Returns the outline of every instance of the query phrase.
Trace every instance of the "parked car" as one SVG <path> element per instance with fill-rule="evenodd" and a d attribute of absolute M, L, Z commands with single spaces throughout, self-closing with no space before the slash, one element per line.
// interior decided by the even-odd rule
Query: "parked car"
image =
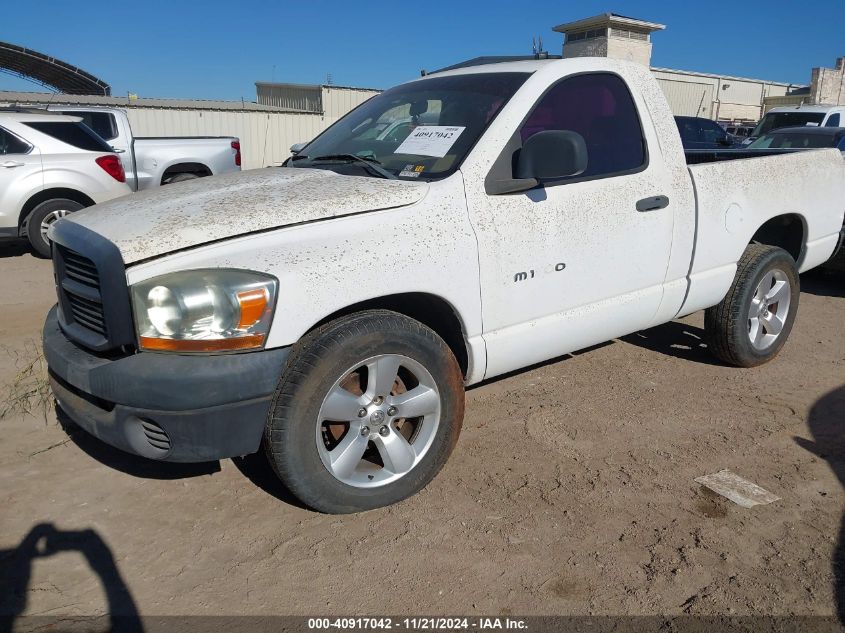
<path fill-rule="evenodd" d="M 704 309 L 709 348 L 723 362 L 748 368 L 773 360 L 785 343 L 796 318 L 799 296 L 798 273 L 825 262 L 837 244 L 845 210 L 845 161 L 838 151 L 825 150 L 688 166 L 668 103 L 647 67 L 602 57 L 499 63 L 435 73 L 381 93 L 346 115 L 294 155 L 287 168 L 232 174 L 103 205 L 56 223 L 51 230 L 59 303 L 47 316 L 42 337 L 53 391 L 62 409 L 85 430 L 119 449 L 158 460 L 199 461 L 249 454 L 264 448 L 277 475 L 303 503 L 327 513 L 359 511 L 396 502 L 422 489 L 443 466 L 457 441 L 463 419 L 465 386 Z M 416 127 L 402 140 L 379 139 L 368 131 L 398 104 L 421 114 L 437 107 L 436 123 Z"/>
<path fill-rule="evenodd" d="M 736 140 L 714 121 L 699 117 L 675 116 L 675 121 L 685 149 L 713 149 L 731 147 L 735 145 Z"/>
<path fill-rule="evenodd" d="M 727 124 L 723 129 L 738 142 L 742 141 L 749 136 L 750 136 L 756 126 L 755 124 L 747 125 L 741 125 Z"/>
<path fill-rule="evenodd" d="M 804 149 L 837 148 L 845 154 L 845 128 L 839 127 L 791 127 L 789 128 L 782 128 L 766 133 L 747 146 L 748 150 L 757 149 Z"/>
<path fill-rule="evenodd" d="M 37 255 L 49 257 L 51 251 L 46 231 L 52 223 L 71 212 L 130 193 L 122 165 L 110 146 L 82 123 L 80 118 L 16 110 L 0 111 L 0 238 L 27 238 Z"/>
<path fill-rule="evenodd" d="M 743 141 L 743 145 L 748 145 L 761 136 L 773 130 L 788 127 L 834 127 L 845 126 L 845 106 L 815 106 L 803 105 L 799 106 L 780 107 L 769 110 L 760 121 L 747 139 Z"/>
<path fill-rule="evenodd" d="M 84 122 L 114 148 L 119 155 L 127 175 L 127 182 L 134 191 L 142 190 L 178 182 L 241 170 L 241 153 L 240 140 L 236 137 L 134 137 L 126 111 L 118 108 L 83 106 L 49 105 L 48 110 L 81 117 Z"/>

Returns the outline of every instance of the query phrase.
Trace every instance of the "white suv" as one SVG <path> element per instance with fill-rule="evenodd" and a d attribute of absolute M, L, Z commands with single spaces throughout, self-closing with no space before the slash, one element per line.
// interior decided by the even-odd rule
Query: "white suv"
<path fill-rule="evenodd" d="M 121 163 L 111 147 L 76 117 L 19 111 L 0 111 L 0 237 L 27 238 L 38 256 L 50 257 L 50 245 L 46 232 L 51 223 L 71 212 L 131 193 Z"/>

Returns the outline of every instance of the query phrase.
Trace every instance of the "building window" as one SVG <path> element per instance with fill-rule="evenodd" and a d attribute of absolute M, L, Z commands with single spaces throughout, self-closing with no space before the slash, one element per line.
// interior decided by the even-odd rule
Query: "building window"
<path fill-rule="evenodd" d="M 648 34 L 643 32 L 635 31 L 627 29 L 611 28 L 610 35 L 613 37 L 625 39 L 631 39 L 643 41 L 648 41 Z"/>
<path fill-rule="evenodd" d="M 607 34 L 606 29 L 593 29 L 591 30 L 583 31 L 567 34 L 567 43 L 570 42 L 593 39 L 600 37 L 606 37 Z"/>

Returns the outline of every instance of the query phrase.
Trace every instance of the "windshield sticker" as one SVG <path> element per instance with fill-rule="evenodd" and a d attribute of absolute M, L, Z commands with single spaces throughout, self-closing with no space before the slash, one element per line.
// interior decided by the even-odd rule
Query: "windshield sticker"
<path fill-rule="evenodd" d="M 425 168 L 425 166 L 421 165 L 407 164 L 404 168 L 399 174 L 400 177 L 418 178 Z"/>
<path fill-rule="evenodd" d="M 461 134 L 467 128 L 454 126 L 427 126 L 423 125 L 415 128 L 394 152 L 396 154 L 405 154 L 438 157 L 443 158 Z"/>

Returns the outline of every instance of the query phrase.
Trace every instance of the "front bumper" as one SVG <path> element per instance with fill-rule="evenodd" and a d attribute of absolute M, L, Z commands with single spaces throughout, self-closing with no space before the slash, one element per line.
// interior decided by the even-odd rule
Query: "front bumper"
<path fill-rule="evenodd" d="M 72 343 L 59 328 L 56 306 L 49 313 L 43 329 L 43 345 L 53 392 L 61 408 L 79 426 L 104 442 L 127 452 L 159 460 L 182 462 L 208 461 L 253 453 L 258 450 L 271 404 L 271 398 L 291 348 L 227 355 L 188 355 L 141 353 L 115 359 L 97 355 Z"/>

